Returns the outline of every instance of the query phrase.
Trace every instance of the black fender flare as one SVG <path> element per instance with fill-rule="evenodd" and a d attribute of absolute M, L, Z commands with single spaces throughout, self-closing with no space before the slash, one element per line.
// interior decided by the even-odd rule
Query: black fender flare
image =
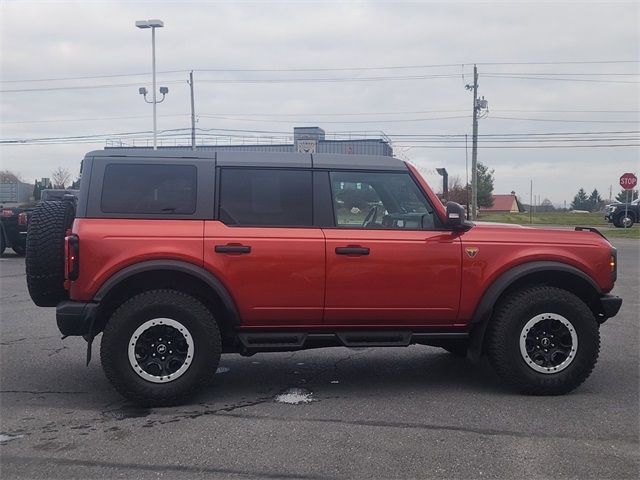
<path fill-rule="evenodd" d="M 471 321 L 471 327 L 468 356 L 472 360 L 478 360 L 480 356 L 485 333 L 495 304 L 508 287 L 521 278 L 534 273 L 551 271 L 568 273 L 577 277 L 589 284 L 598 294 L 602 294 L 601 288 L 583 271 L 570 265 L 553 261 L 535 261 L 521 264 L 510 269 L 503 273 L 487 288 L 477 306 Z"/>
<path fill-rule="evenodd" d="M 144 272 L 166 270 L 179 272 L 187 274 L 207 284 L 220 298 L 226 309 L 232 324 L 237 326 L 240 325 L 240 316 L 235 303 L 228 290 L 219 279 L 206 269 L 188 262 L 176 260 L 170 260 L 153 260 L 145 261 L 131 265 L 120 270 L 107 279 L 102 285 L 94 296 L 93 302 L 100 303 L 108 294 L 113 289 L 121 282 L 133 276 Z"/>

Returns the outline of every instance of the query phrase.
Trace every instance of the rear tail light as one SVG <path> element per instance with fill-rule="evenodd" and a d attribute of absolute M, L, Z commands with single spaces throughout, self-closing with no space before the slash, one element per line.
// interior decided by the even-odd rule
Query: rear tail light
<path fill-rule="evenodd" d="M 65 271 L 65 278 L 71 281 L 77 280 L 79 273 L 79 236 L 72 234 L 65 237 L 66 254 Z"/>
<path fill-rule="evenodd" d="M 11 209 L 2 209 L 0 212 L 0 216 L 4 217 L 8 217 L 13 216 L 13 210 Z"/>
<path fill-rule="evenodd" d="M 24 226 L 28 225 L 27 224 L 27 217 L 26 213 L 20 213 L 18 216 L 18 224 Z"/>

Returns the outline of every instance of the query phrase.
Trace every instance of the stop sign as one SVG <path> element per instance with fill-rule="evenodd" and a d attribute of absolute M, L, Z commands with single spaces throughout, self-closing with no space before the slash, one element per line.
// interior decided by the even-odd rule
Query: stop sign
<path fill-rule="evenodd" d="M 637 177 L 632 173 L 624 173 L 620 178 L 619 182 L 623 189 L 628 190 L 630 190 L 634 188 L 637 184 Z"/>

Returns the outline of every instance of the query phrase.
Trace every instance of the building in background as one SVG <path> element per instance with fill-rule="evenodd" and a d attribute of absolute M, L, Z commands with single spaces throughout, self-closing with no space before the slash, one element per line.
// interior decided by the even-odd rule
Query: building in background
<path fill-rule="evenodd" d="M 493 207 L 480 207 L 480 213 L 521 213 L 525 211 L 525 207 L 521 204 L 514 191 L 509 194 L 505 194 L 493 195 Z"/>
<path fill-rule="evenodd" d="M 294 127 L 293 141 L 286 142 L 269 137 L 229 137 L 229 144 L 223 144 L 221 140 L 214 143 L 196 145 L 198 150 L 270 152 L 289 152 L 339 154 L 372 155 L 393 156 L 393 150 L 389 140 L 384 134 L 380 134 L 380 138 L 349 138 L 349 133 L 342 136 L 348 138 L 326 138 L 325 131 L 319 127 Z M 130 148 L 152 149 L 150 145 L 136 145 L 135 141 L 131 143 L 110 140 L 105 149 Z M 191 149 L 191 145 L 168 145 L 160 139 L 159 149 Z"/>
<path fill-rule="evenodd" d="M 30 184 L 20 181 L 14 174 L 7 172 L 0 172 L 0 204 L 15 203 L 27 203 L 32 195 L 34 186 Z"/>

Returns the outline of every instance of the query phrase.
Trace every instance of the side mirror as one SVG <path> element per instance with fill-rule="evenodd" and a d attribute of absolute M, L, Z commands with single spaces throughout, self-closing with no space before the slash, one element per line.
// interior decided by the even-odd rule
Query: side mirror
<path fill-rule="evenodd" d="M 454 202 L 448 202 L 446 205 L 446 222 L 445 226 L 455 231 L 466 231 L 470 229 L 474 224 L 466 219 L 465 211 L 463 207 L 459 204 Z"/>

